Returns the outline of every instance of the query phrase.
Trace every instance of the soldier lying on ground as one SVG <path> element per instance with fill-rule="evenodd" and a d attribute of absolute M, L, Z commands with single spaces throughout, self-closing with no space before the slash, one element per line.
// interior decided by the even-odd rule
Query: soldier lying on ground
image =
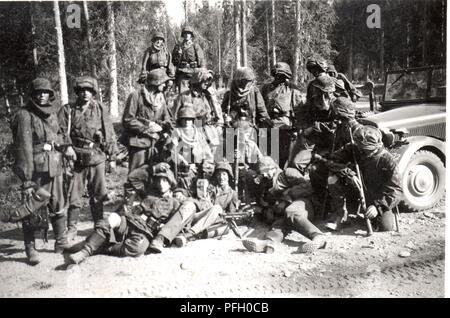
<path fill-rule="evenodd" d="M 283 172 L 270 157 L 265 157 L 258 163 L 258 176 L 259 180 L 258 190 L 261 194 L 259 204 L 265 207 L 263 214 L 267 222 L 271 224 L 271 229 L 265 236 L 264 240 L 247 239 L 242 241 L 245 248 L 252 252 L 274 253 L 277 243 L 281 242 L 290 231 L 294 230 L 305 236 L 311 240 L 300 247 L 301 252 L 309 253 L 325 247 L 326 243 L 325 235 L 310 221 L 314 219 L 315 208 L 319 206 L 307 174 L 301 174 L 298 170 L 291 168 L 286 168 Z"/>

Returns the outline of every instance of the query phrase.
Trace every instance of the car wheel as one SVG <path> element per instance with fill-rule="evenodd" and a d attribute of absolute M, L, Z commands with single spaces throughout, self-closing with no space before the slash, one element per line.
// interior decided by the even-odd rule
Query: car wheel
<path fill-rule="evenodd" d="M 432 152 L 424 150 L 416 152 L 411 158 L 402 176 L 402 187 L 404 194 L 403 204 L 408 211 L 417 212 L 433 208 L 445 200 L 445 168 L 440 158 Z"/>

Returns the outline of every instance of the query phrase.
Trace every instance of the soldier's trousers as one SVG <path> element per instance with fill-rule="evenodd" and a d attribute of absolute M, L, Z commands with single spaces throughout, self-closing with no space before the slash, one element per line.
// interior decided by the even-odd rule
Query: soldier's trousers
<path fill-rule="evenodd" d="M 48 191 L 51 195 L 47 205 L 40 208 L 48 209 L 50 222 L 51 222 L 56 242 L 61 244 L 65 243 L 66 237 L 66 215 L 64 210 L 65 203 L 63 189 L 63 175 L 51 178 L 48 173 L 34 173 L 32 180 L 38 185 Z M 22 227 L 25 244 L 33 243 L 35 239 L 35 229 L 30 227 L 27 221 L 22 222 Z M 30 208 L 33 212 L 34 208 L 31 203 Z"/>
<path fill-rule="evenodd" d="M 314 218 L 314 206 L 310 198 L 302 198 L 293 202 L 288 206 L 286 208 L 284 212 L 284 218 L 276 221 L 272 224 L 270 231 L 266 233 L 266 238 L 275 242 L 281 242 L 288 233 L 293 230 L 301 234 L 310 239 L 323 233 L 310 221 Z"/>
<path fill-rule="evenodd" d="M 223 210 L 219 205 L 215 205 L 208 209 L 203 211 L 199 211 L 196 205 L 190 201 L 186 201 L 174 215 L 163 226 L 158 234 L 162 235 L 167 240 L 170 242 L 184 229 L 189 229 L 192 234 L 196 235 L 207 229 L 220 220 L 220 214 Z"/>
<path fill-rule="evenodd" d="M 82 198 L 85 188 L 86 180 L 90 199 L 89 203 L 90 203 L 91 212 L 94 223 L 100 221 L 103 217 L 103 202 L 107 199 L 107 194 L 105 174 L 105 161 L 99 164 L 94 166 L 75 166 L 73 183 L 73 187 L 70 196 L 70 202 L 68 214 L 68 219 L 69 225 L 78 220 L 79 213 L 82 206 Z"/>
<path fill-rule="evenodd" d="M 311 160 L 312 156 L 312 152 L 314 147 L 314 145 L 309 142 L 305 137 L 300 135 L 296 140 L 292 148 L 292 150 L 288 157 L 288 167 L 297 168 L 300 172 L 304 173 L 306 168 L 309 164 Z"/>
<path fill-rule="evenodd" d="M 137 257 L 143 255 L 146 251 L 150 243 L 148 236 L 138 230 L 131 224 L 127 222 L 126 218 L 122 215 L 120 225 L 113 229 L 107 217 L 106 217 L 95 224 L 94 232 L 86 239 L 86 246 L 90 249 L 91 253 L 105 254 L 117 256 L 122 256 Z"/>
<path fill-rule="evenodd" d="M 129 168 L 128 173 L 130 174 L 133 170 L 142 166 L 148 163 L 155 155 L 155 147 L 143 148 L 134 147 L 130 146 L 128 150 L 129 160 Z"/>
<path fill-rule="evenodd" d="M 354 187 L 343 184 L 342 180 L 335 175 L 331 174 L 328 179 L 328 188 L 330 199 L 330 204 L 338 216 L 343 217 L 345 216 L 347 210 L 346 208 L 347 198 L 359 198 L 359 193 Z M 380 231 L 390 231 L 394 230 L 395 221 L 393 212 L 389 210 L 383 213 L 378 215 L 375 219 L 375 227 Z M 366 203 L 367 207 L 373 204 L 369 201 Z"/>

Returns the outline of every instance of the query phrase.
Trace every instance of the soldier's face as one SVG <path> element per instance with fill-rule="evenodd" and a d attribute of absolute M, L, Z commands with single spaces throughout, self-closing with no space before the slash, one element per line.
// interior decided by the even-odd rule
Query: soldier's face
<path fill-rule="evenodd" d="M 157 185 L 157 189 L 163 194 L 168 192 L 169 191 L 171 187 L 170 183 L 168 179 L 164 177 L 158 177 L 157 182 L 156 180 Z"/>
<path fill-rule="evenodd" d="M 316 95 L 315 99 L 314 104 L 319 110 L 327 110 L 330 108 L 331 98 L 331 93 L 326 92 L 322 92 L 321 94 Z"/>
<path fill-rule="evenodd" d="M 188 32 L 187 32 L 183 34 L 183 37 L 185 41 L 189 41 L 192 40 L 192 34 Z"/>
<path fill-rule="evenodd" d="M 93 93 L 90 89 L 84 88 L 82 88 L 78 90 L 78 100 L 81 102 L 86 103 L 90 102 L 93 98 Z"/>
<path fill-rule="evenodd" d="M 186 118 L 181 120 L 181 126 L 184 128 L 192 127 L 194 123 L 194 120 L 189 118 Z"/>
<path fill-rule="evenodd" d="M 40 90 L 36 90 L 32 95 L 33 100 L 39 105 L 42 106 L 47 105 L 49 101 L 50 97 L 50 92 L 48 91 Z"/>
<path fill-rule="evenodd" d="M 223 171 L 219 171 L 217 174 L 217 181 L 220 186 L 225 186 L 229 185 L 229 177 L 227 172 Z"/>
<path fill-rule="evenodd" d="M 174 195 L 175 199 L 180 200 L 178 201 L 183 202 L 188 198 L 181 192 L 176 192 Z"/>
<path fill-rule="evenodd" d="M 160 38 L 156 38 L 153 42 L 153 44 L 156 49 L 160 49 L 162 48 L 164 44 L 164 40 Z"/>

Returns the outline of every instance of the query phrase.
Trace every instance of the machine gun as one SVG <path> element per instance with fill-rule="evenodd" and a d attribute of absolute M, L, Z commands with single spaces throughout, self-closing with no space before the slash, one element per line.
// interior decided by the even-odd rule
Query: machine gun
<path fill-rule="evenodd" d="M 228 232 L 227 230 L 229 227 L 238 238 L 242 239 L 243 237 L 238 227 L 236 222 L 242 221 L 245 220 L 250 220 L 254 215 L 254 210 L 252 204 L 248 204 L 243 207 L 237 212 L 231 213 L 227 213 L 223 214 L 224 222 L 226 222 L 227 226 L 223 233 L 220 238 L 222 238 L 223 234 Z"/>

